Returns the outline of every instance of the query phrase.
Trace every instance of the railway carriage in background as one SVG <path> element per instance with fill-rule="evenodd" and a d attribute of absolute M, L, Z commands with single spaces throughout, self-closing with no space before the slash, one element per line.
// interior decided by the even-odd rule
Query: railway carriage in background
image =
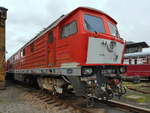
<path fill-rule="evenodd" d="M 125 64 L 129 65 L 127 67 L 127 72 L 125 74 L 125 78 L 129 79 L 133 79 L 133 81 L 138 82 L 140 82 L 140 79 L 146 79 L 150 80 L 150 52 L 138 52 L 134 53 L 129 53 L 125 55 L 124 60 L 124 64 Z"/>
<path fill-rule="evenodd" d="M 70 87 L 76 95 L 81 96 L 86 96 L 90 95 L 105 99 L 111 99 L 116 92 L 120 96 L 124 93 L 123 88 L 121 84 L 120 74 L 124 73 L 126 68 L 123 62 L 124 48 L 125 42 L 120 36 L 118 32 L 117 26 L 117 22 L 107 14 L 101 11 L 91 8 L 83 7 L 79 7 L 67 15 L 62 16 L 49 26 L 42 31 L 20 49 L 12 56 L 8 59 L 7 64 L 7 70 L 8 76 L 13 74 L 16 80 L 23 81 L 29 83 L 33 83 L 33 81 L 37 81 L 37 82 L 42 89 L 46 89 L 50 91 L 58 93 L 62 93 L 67 90 L 71 91 Z"/>

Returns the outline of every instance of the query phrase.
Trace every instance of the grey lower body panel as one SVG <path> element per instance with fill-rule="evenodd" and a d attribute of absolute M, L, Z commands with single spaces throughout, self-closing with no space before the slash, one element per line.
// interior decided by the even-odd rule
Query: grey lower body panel
<path fill-rule="evenodd" d="M 42 68 L 28 69 L 23 69 L 13 70 L 9 70 L 8 73 L 25 74 L 29 74 L 38 75 L 52 75 L 57 76 L 61 75 L 70 76 L 81 76 L 81 67 L 74 67 L 72 68 Z"/>

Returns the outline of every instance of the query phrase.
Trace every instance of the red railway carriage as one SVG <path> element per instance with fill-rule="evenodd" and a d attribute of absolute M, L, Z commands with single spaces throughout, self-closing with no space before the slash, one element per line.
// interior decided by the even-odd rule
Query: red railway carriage
<path fill-rule="evenodd" d="M 84 95 L 87 93 L 88 87 L 93 79 L 94 77 L 94 84 L 99 84 L 95 86 L 98 87 L 96 93 L 100 96 L 100 90 L 105 89 L 101 87 L 105 85 L 107 76 L 117 75 L 118 76 L 125 71 L 122 58 L 123 60 L 124 46 L 125 44 L 122 38 L 120 38 L 117 27 L 116 28 L 117 22 L 113 18 L 101 11 L 91 8 L 79 7 L 67 15 L 62 16 L 49 26 L 42 31 L 24 46 L 8 60 L 7 64 L 9 73 L 14 73 L 15 79 L 20 80 L 26 81 L 30 81 L 33 75 L 37 79 L 39 86 L 46 89 L 58 92 L 58 93 L 62 93 L 64 86 L 69 83 L 73 86 L 75 91 L 77 95 Z M 106 90 L 102 92 L 106 92 Z"/>
<path fill-rule="evenodd" d="M 124 63 L 129 65 L 127 67 L 127 72 L 125 74 L 126 76 L 131 77 L 148 78 L 150 81 L 150 53 L 148 52 L 139 52 L 135 53 L 130 53 L 125 55 Z"/>

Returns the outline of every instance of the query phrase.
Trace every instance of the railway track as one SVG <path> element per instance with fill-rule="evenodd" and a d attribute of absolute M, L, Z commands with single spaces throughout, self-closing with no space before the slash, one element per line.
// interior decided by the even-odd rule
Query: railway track
<path fill-rule="evenodd" d="M 60 113 L 93 113 L 85 109 L 80 107 L 68 102 L 69 101 L 64 101 L 64 99 L 59 99 L 62 98 L 56 95 L 50 95 L 44 91 L 45 92 L 31 92 L 33 91 L 26 93 L 24 97 L 25 97 L 25 98 L 29 103 L 30 101 L 32 105 L 37 105 L 38 103 L 38 107 L 40 105 L 41 107 L 45 107 L 43 108 L 50 110 L 48 111 L 52 111 L 52 113 L 57 113 L 55 112 Z"/>
<path fill-rule="evenodd" d="M 102 103 L 106 104 L 110 106 L 113 106 L 126 111 L 130 113 L 150 113 L 150 109 L 143 108 L 135 106 L 120 102 L 112 100 L 108 100 L 110 101 L 99 101 Z"/>
<path fill-rule="evenodd" d="M 44 109 L 47 109 L 48 112 L 47 113 L 84 113 L 150 113 L 150 109 L 149 109 L 138 107 L 131 105 L 127 104 L 112 100 L 106 101 L 99 100 L 95 98 L 94 99 L 94 106 L 86 107 L 87 103 L 87 101 L 85 98 L 77 97 L 74 95 L 67 95 L 63 96 L 50 94 L 49 92 L 45 91 L 43 91 L 32 88 L 31 89 L 26 87 L 28 89 L 26 93 L 25 93 L 23 97 L 24 97 L 28 104 L 29 101 L 32 105 L 39 107 L 39 106 Z M 23 87 L 25 86 L 20 86 L 19 84 L 19 87 Z M 95 107 L 96 106 L 98 107 Z"/>
<path fill-rule="evenodd" d="M 107 111 L 103 109 L 99 109 L 99 111 L 97 107 L 97 109 L 93 109 L 93 107 L 85 108 L 87 107 L 81 107 L 78 103 L 76 99 L 74 102 L 74 104 L 73 105 L 69 99 L 69 101 L 64 99 L 59 98 L 59 95 L 58 97 L 56 96 L 49 95 L 45 93 L 37 92 L 28 92 L 25 96 L 25 98 L 29 101 L 31 101 L 31 103 L 36 105 L 37 103 L 40 104 L 41 108 L 43 106 L 47 106 L 44 108 L 49 109 L 50 109 L 55 112 L 60 113 L 104 113 Z M 105 101 L 97 100 L 97 102 L 104 104 L 108 106 L 112 106 L 110 107 L 115 108 L 119 110 L 124 112 L 125 113 L 150 113 L 150 109 L 146 109 L 144 108 L 138 107 L 131 105 L 123 103 L 116 101 L 110 100 L 112 101 Z"/>
<path fill-rule="evenodd" d="M 150 88 L 150 85 L 142 85 L 142 87 Z"/>
<path fill-rule="evenodd" d="M 150 94 L 150 92 L 145 91 L 137 89 L 137 88 L 132 87 L 128 87 L 128 89 L 138 92 L 146 94 Z M 148 85 L 148 87 L 149 87 L 149 86 Z"/>

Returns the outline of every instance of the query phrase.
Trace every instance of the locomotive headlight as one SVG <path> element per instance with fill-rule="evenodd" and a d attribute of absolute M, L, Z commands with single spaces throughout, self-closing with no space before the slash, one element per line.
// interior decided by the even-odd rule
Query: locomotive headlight
<path fill-rule="evenodd" d="M 120 69 L 120 73 L 125 73 L 126 71 L 126 67 L 120 67 L 119 71 Z"/>
<path fill-rule="evenodd" d="M 85 75 L 91 75 L 93 73 L 93 69 L 89 67 L 84 67 L 86 68 L 82 68 L 82 74 Z"/>

